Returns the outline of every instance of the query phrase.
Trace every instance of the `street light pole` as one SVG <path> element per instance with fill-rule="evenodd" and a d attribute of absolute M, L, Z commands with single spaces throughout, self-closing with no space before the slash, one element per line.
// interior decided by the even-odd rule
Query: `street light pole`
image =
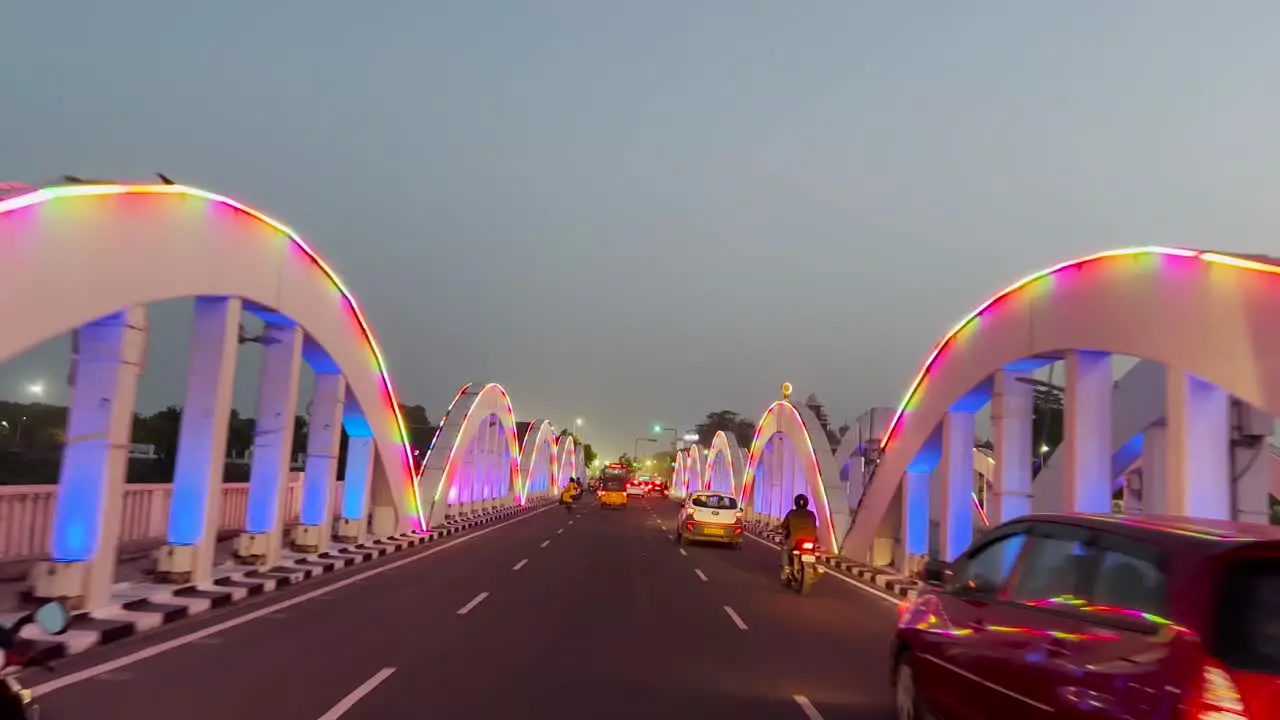
<path fill-rule="evenodd" d="M 638 455 L 639 451 L 639 443 L 644 442 L 657 443 L 656 439 L 645 437 L 636 437 L 634 445 L 633 460 L 638 463 L 639 459 Z"/>

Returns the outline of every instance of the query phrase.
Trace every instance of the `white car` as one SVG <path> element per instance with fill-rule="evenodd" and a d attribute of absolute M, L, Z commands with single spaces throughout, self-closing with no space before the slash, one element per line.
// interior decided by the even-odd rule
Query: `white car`
<path fill-rule="evenodd" d="M 626 493 L 628 497 L 645 497 L 647 494 L 647 489 L 645 485 L 639 482 L 628 482 L 626 488 Z"/>
<path fill-rule="evenodd" d="M 715 491 L 699 491 L 689 495 L 681 509 L 676 531 L 676 542 L 680 544 L 690 541 L 709 541 L 733 544 L 735 549 L 741 549 L 744 536 L 744 515 L 736 498 L 731 494 Z"/>

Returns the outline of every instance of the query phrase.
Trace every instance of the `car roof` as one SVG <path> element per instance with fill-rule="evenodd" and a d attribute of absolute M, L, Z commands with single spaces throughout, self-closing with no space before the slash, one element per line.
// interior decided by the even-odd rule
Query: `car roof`
<path fill-rule="evenodd" d="M 1212 543 L 1239 543 L 1280 540 L 1280 529 L 1272 525 L 1168 515 L 1144 515 L 1063 513 L 1043 513 L 1025 516 L 1014 521 L 1050 522 L 1080 526 L 1155 542 L 1167 542 L 1175 537 L 1191 542 Z"/>
<path fill-rule="evenodd" d="M 715 496 L 737 498 L 734 494 L 730 492 L 711 490 L 701 490 L 690 493 L 689 497 L 691 498 L 701 496 Z"/>

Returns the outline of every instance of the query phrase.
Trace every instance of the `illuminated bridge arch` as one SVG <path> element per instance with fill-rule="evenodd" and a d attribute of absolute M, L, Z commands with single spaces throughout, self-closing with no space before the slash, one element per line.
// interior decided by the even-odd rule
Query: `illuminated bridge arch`
<path fill-rule="evenodd" d="M 708 489 L 729 493 L 736 495 L 742 490 L 742 478 L 746 463 L 746 455 L 738 444 L 736 437 L 723 431 L 718 431 L 713 438 L 706 459 L 705 469 L 702 476 Z"/>
<path fill-rule="evenodd" d="M 851 558 L 869 555 L 876 533 L 907 472 L 928 473 L 941 455 L 941 424 L 949 411 L 972 412 L 990 400 L 994 374 L 1000 370 L 1027 371 L 1058 360 L 1075 349 L 1145 358 L 1211 384 L 1276 418 L 1280 412 L 1280 336 L 1274 324 L 1280 313 L 1280 265 L 1275 259 L 1169 247 L 1141 247 L 1103 252 L 1061 264 L 1022 279 L 981 304 L 937 343 L 910 384 L 886 433 L 881 458 L 860 503 L 844 549 Z"/>
<path fill-rule="evenodd" d="M 685 451 L 686 465 L 685 480 L 689 493 L 706 490 L 706 482 L 703 474 L 705 469 L 705 454 L 700 445 L 692 444 Z"/>
<path fill-rule="evenodd" d="M 520 487 L 523 488 L 521 495 L 525 499 L 554 493 L 553 482 L 556 452 L 555 433 L 550 420 L 536 419 L 529 423 L 522 444 L 520 456 Z"/>
<path fill-rule="evenodd" d="M 161 184 L 81 184 L 35 189 L 0 201 L 0 362 L 74 328 L 113 326 L 145 331 L 145 305 L 188 297 L 197 299 L 197 309 L 216 306 L 233 333 L 242 308 L 273 324 L 294 346 L 302 329 L 302 355 L 318 375 L 343 376 L 341 424 L 352 440 L 349 456 L 373 467 L 357 482 L 348 481 L 337 504 L 343 516 L 363 523 L 372 492 L 376 526 L 388 532 L 407 531 L 421 523 L 420 506 L 414 494 L 412 452 L 386 363 L 373 331 L 355 299 L 330 266 L 290 228 L 259 211 L 226 197 L 188 186 Z M 95 498 L 77 504 L 61 496 L 58 514 L 73 513 L 93 524 Z M 197 543 L 198 522 L 183 530 L 170 522 L 170 542 Z M 69 556 L 55 529 L 53 546 L 66 559 L 87 559 Z M 269 512 L 255 513 L 251 507 L 249 514 L 275 526 Z M 178 493 L 203 506 L 200 491 Z M 303 513 L 324 514 L 326 499 Z"/>
<path fill-rule="evenodd" d="M 783 399 L 771 405 L 757 426 L 744 471 L 741 504 L 753 516 L 766 522 L 776 522 L 791 508 L 794 495 L 803 492 L 809 495 L 819 519 L 821 545 L 834 550 L 848 526 L 848 504 L 825 432 L 810 409 Z"/>
<path fill-rule="evenodd" d="M 578 475 L 578 450 L 572 435 L 565 434 L 556 437 L 556 472 L 553 480 L 556 493 L 560 492 L 570 479 Z"/>
<path fill-rule="evenodd" d="M 678 499 L 685 497 L 689 492 L 687 467 L 688 469 L 688 454 L 686 450 L 682 449 L 677 452 L 673 462 L 672 475 L 672 482 L 671 497 Z"/>
<path fill-rule="evenodd" d="M 417 478 L 418 493 L 430 503 L 429 524 L 434 526 L 453 516 L 463 516 L 520 502 L 520 456 L 514 412 L 505 389 L 496 383 L 474 384 L 463 386 L 447 411 Z"/>

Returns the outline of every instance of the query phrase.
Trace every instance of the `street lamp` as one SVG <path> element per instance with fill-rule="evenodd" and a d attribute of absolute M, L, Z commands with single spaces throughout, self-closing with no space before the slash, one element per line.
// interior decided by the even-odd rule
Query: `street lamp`
<path fill-rule="evenodd" d="M 633 461 L 638 462 L 639 446 L 640 442 L 656 443 L 658 440 L 647 437 L 636 437 L 635 439 L 633 457 L 632 455 Z"/>
<path fill-rule="evenodd" d="M 28 394 L 42 399 L 45 393 L 45 388 L 43 382 L 35 382 L 27 385 L 25 389 Z"/>

